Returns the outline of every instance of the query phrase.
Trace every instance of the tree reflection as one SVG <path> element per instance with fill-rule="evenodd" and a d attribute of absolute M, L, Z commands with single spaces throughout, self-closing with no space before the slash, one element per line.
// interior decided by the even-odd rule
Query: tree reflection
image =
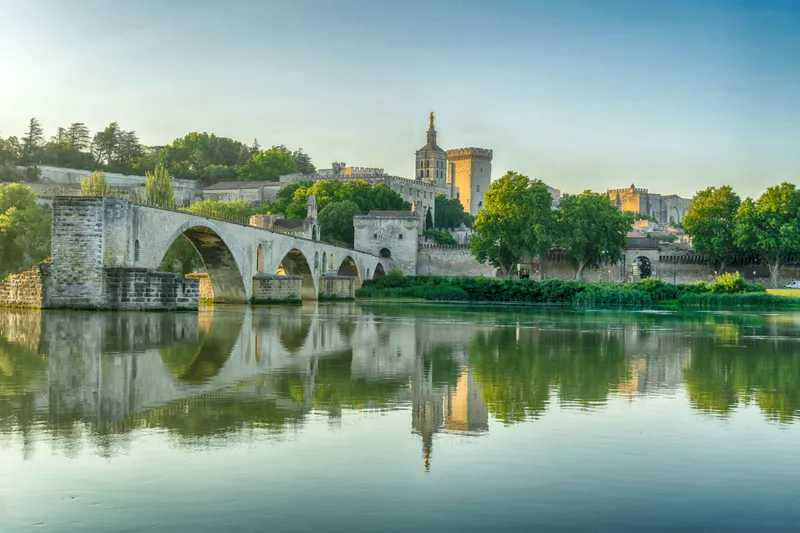
<path fill-rule="evenodd" d="M 607 331 L 576 332 L 572 330 L 520 329 L 506 327 L 476 335 L 469 348 L 469 361 L 490 412 L 504 423 L 520 422 L 530 417 L 536 418 L 542 414 L 548 406 L 552 387 L 557 387 L 559 399 L 563 402 L 573 402 L 586 407 L 604 404 L 608 395 L 626 376 L 626 360 L 621 340 Z"/>
<path fill-rule="evenodd" d="M 737 339 L 738 342 L 721 344 L 712 337 L 699 337 L 693 341 L 691 363 L 683 375 L 692 405 L 697 409 L 725 416 L 739 405 L 756 404 L 769 419 L 787 422 L 800 417 L 800 344 L 794 339 L 780 338 L 776 339 L 760 338 Z"/>

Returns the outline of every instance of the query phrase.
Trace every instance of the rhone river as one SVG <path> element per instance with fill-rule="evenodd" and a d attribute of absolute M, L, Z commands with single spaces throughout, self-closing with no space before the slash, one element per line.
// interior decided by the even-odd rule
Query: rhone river
<path fill-rule="evenodd" d="M 3 532 L 274 531 L 458 531 L 655 531 L 799 531 L 800 507 L 800 314 L 596 311 L 548 308 L 364 305 L 354 303 L 296 307 L 215 307 L 192 313 L 33 311 L 0 310 L 0 528 Z"/>

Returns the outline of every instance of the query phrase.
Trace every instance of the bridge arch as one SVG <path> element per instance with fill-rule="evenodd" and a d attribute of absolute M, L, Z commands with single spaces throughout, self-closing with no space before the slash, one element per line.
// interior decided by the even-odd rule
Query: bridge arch
<path fill-rule="evenodd" d="M 352 257 L 348 255 L 342 261 L 337 271 L 337 275 L 343 276 L 354 277 L 355 279 L 355 284 L 356 288 L 361 287 L 362 279 L 358 265 Z"/>
<path fill-rule="evenodd" d="M 292 276 L 298 276 L 302 278 L 301 298 L 305 299 L 317 299 L 317 290 L 315 276 L 310 264 L 304 253 L 299 248 L 292 248 L 283 255 L 274 272 L 279 275 Z"/>
<path fill-rule="evenodd" d="M 248 301 L 247 290 L 245 286 L 243 273 L 240 265 L 247 263 L 241 258 L 237 258 L 235 252 L 229 245 L 220 233 L 224 233 L 210 220 L 190 220 L 181 225 L 171 234 L 167 238 L 155 254 L 155 263 L 153 267 L 161 263 L 171 245 L 182 235 L 189 241 L 198 253 L 203 262 L 214 292 L 214 301 L 224 303 L 240 303 Z"/>
<path fill-rule="evenodd" d="M 386 275 L 383 265 L 379 262 L 376 266 L 373 275 L 372 279 L 375 279 L 382 276 Z"/>

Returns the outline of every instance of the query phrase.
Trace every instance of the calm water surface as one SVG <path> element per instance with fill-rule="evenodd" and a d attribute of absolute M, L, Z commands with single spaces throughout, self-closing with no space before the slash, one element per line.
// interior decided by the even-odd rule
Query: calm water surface
<path fill-rule="evenodd" d="M 0 531 L 417 531 L 799 531 L 800 520 L 800 314 L 664 313 L 502 308 L 360 306 L 351 304 L 300 308 L 217 308 L 194 313 L 109 313 L 0 311 Z"/>

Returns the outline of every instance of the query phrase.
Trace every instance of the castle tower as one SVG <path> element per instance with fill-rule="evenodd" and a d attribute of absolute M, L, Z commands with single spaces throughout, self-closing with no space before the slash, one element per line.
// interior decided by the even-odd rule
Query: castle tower
<path fill-rule="evenodd" d="M 449 162 L 449 171 L 451 187 L 459 189 L 459 198 L 465 211 L 474 217 L 482 206 L 483 207 L 484 196 L 491 182 L 491 163 L 493 155 L 492 150 L 479 148 L 462 148 L 447 151 L 446 155 Z"/>
<path fill-rule="evenodd" d="M 447 155 L 445 151 L 437 145 L 437 133 L 434 127 L 434 115 L 432 111 L 429 116 L 429 128 L 427 132 L 427 142 L 423 147 L 416 151 L 415 179 L 422 181 L 434 182 L 441 187 L 445 187 L 447 182 Z"/>

